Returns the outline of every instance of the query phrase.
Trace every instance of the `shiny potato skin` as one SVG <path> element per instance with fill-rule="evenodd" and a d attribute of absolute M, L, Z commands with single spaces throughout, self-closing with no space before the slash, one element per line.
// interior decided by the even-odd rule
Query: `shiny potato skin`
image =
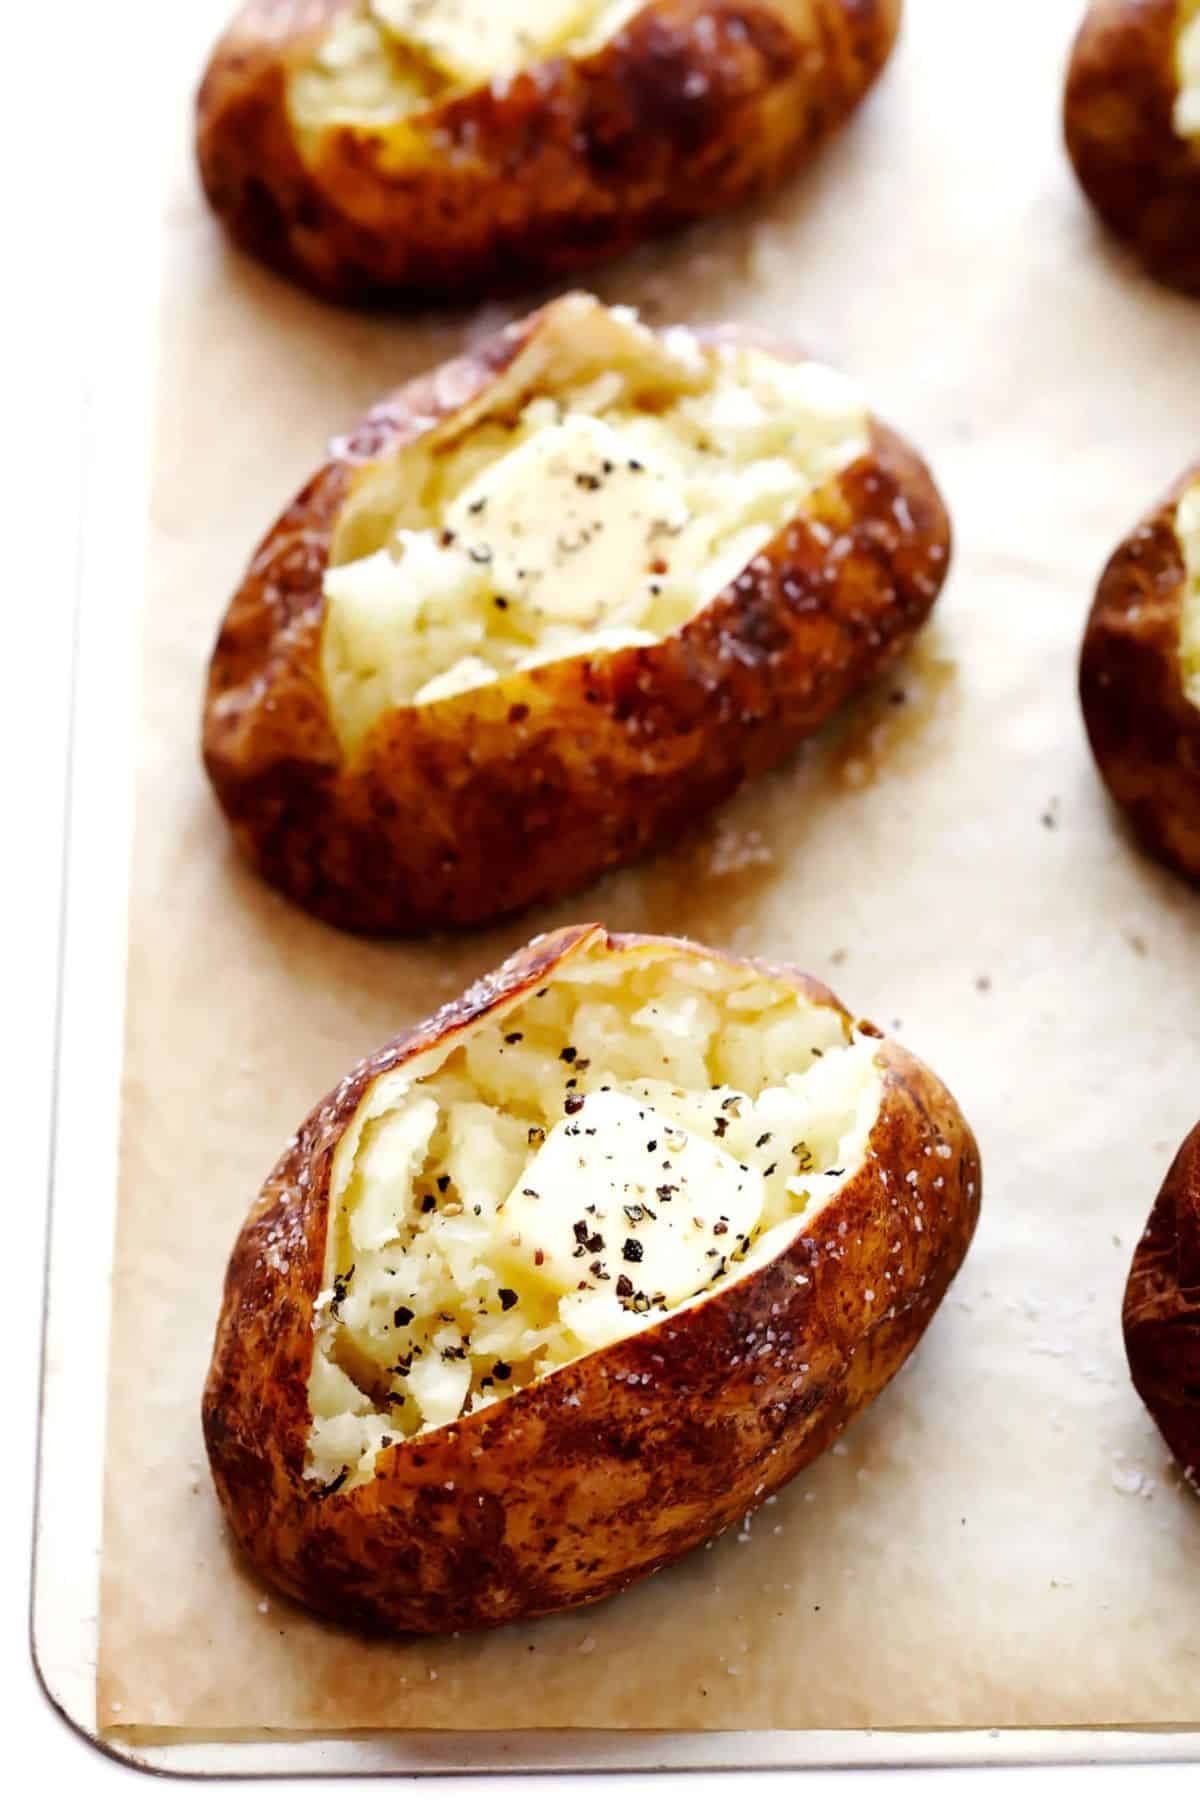
<path fill-rule="evenodd" d="M 742 575 L 686 625 L 655 645 L 555 662 L 437 704 L 393 710 L 378 721 L 351 762 L 342 754 L 327 707 L 318 663 L 330 532 L 357 466 L 387 453 L 467 402 L 513 359 L 539 322 L 535 315 L 377 406 L 299 495 L 260 545 L 220 630 L 209 673 L 203 732 L 205 767 L 242 850 L 267 880 L 327 922 L 364 933 L 408 932 L 481 922 L 567 893 L 661 843 L 779 760 L 909 643 L 933 605 L 948 566 L 951 527 L 925 464 L 903 440 L 876 422 L 870 452 L 821 490 L 813 517 L 784 529 Z"/>
<path fill-rule="evenodd" d="M 1076 39 L 1066 84 L 1064 118 L 1067 147 L 1080 182 L 1097 211 L 1114 232 L 1131 243 L 1150 272 L 1161 281 L 1200 296 L 1200 148 L 1175 134 L 1172 115 L 1177 90 L 1174 50 L 1179 9 L 1178 0 L 1093 0 Z"/>
<path fill-rule="evenodd" d="M 1169 1171 L 1135 1253 L 1124 1301 L 1123 1324 L 1127 1355 L 1134 1384 L 1189 1482 L 1200 1492 L 1200 1129 L 1198 1125 L 1185 1141 Z"/>
<path fill-rule="evenodd" d="M 321 1285 L 332 1155 L 371 1080 L 507 999 L 540 985 L 571 950 L 600 941 L 615 949 L 658 940 L 613 936 L 586 924 L 536 939 L 489 978 L 359 1066 L 310 1114 L 264 1186 L 233 1249 L 203 1404 L 203 1424 L 216 1490 L 235 1538 L 262 1575 L 314 1610 L 370 1632 L 435 1632 L 501 1624 L 598 1601 L 672 1562 L 757 1505 L 823 1451 L 888 1382 L 915 1346 L 967 1251 L 979 1210 L 981 1166 L 971 1130 L 937 1077 L 898 1046 L 880 1041 L 885 1095 L 863 1167 L 796 1242 L 769 1265 L 635 1337 L 591 1354 L 477 1415 L 393 1446 L 379 1457 L 375 1479 L 348 1492 L 323 1492 L 303 1479 L 314 1300 Z M 845 1011 L 827 989 L 792 970 L 770 969 L 814 1002 Z M 680 950 L 709 958 L 713 952 L 679 941 Z"/>
<path fill-rule="evenodd" d="M 284 273 L 331 298 L 357 303 L 382 296 L 481 293 L 575 271 L 679 224 L 732 205 L 777 181 L 855 108 L 886 61 L 898 30 L 901 0 L 651 0 L 616 38 L 585 58 L 558 57 L 529 68 L 500 90 L 478 89 L 434 105 L 422 116 L 427 153 L 399 176 L 380 167 L 378 133 L 346 125 L 324 131 L 315 161 L 302 158 L 285 102 L 288 73 L 350 0 L 249 0 L 214 51 L 197 98 L 197 155 L 206 195 L 240 245 Z"/>
<path fill-rule="evenodd" d="M 1184 695 L 1179 646 L 1185 575 L 1183 553 L 1174 525 L 1180 497 L 1200 474 L 1198 463 L 1117 549 L 1101 578 L 1084 637 L 1080 668 L 1080 696 L 1093 755 L 1108 788 L 1148 852 L 1193 882 L 1200 882 L 1200 712 Z"/>

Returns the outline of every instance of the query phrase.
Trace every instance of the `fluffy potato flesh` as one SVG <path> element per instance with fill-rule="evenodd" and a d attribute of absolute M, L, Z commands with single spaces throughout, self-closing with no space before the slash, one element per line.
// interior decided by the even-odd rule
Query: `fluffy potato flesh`
<path fill-rule="evenodd" d="M 867 450 L 868 416 L 851 383 L 817 363 L 787 361 L 741 343 L 704 347 L 679 328 L 657 337 L 623 309 L 607 309 L 589 296 L 572 296 L 556 308 L 527 351 L 453 427 L 407 446 L 356 485 L 335 529 L 324 587 L 326 608 L 321 647 L 323 677 L 339 739 L 350 752 L 388 709 L 438 702 L 548 661 L 658 642 L 696 614 L 742 572 L 820 486 Z"/>
<path fill-rule="evenodd" d="M 1183 552 L 1185 572 L 1181 616 L 1180 650 L 1185 694 L 1192 705 L 1200 707 L 1200 480 L 1187 489 L 1179 504 L 1176 516 L 1176 533 Z"/>
<path fill-rule="evenodd" d="M 1175 129 L 1180 136 L 1200 141 L 1200 0 L 1186 0 L 1181 10 L 1181 22 L 1175 49 L 1177 92 L 1174 114 Z"/>
<path fill-rule="evenodd" d="M 508 79 L 532 63 L 561 54 L 585 55 L 611 38 L 642 6 L 645 0 L 363 0 L 340 17 L 292 73 L 288 98 L 290 113 L 302 136 L 339 125 L 386 127 L 454 93 Z"/>
<path fill-rule="evenodd" d="M 778 1255 L 862 1165 L 884 1092 L 874 1039 L 856 1036 L 840 1013 L 751 968 L 684 956 L 663 945 L 580 953 L 537 990 L 498 1007 L 474 1026 L 374 1081 L 334 1153 L 323 1288 L 316 1305 L 306 1475 L 329 1489 L 370 1481 L 380 1449 L 488 1406 L 581 1356 L 655 1324 Z"/>

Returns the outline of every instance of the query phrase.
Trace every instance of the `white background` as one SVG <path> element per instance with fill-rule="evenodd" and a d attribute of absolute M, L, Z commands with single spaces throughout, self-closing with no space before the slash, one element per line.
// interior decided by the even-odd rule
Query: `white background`
<path fill-rule="evenodd" d="M 64 7 L 27 6 L 5 19 L 7 74 L 0 126 L 3 205 L 2 463 L 6 552 L 4 697 L 0 710 L 0 918 L 5 933 L 3 1030 L 0 1034 L 0 1091 L 5 1103 L 4 1200 L 8 1213 L 7 1341 L 14 1380 L 6 1384 L 7 1479 L 0 1490 L 0 1704 L 8 1792 L 69 1782 L 86 1793 L 128 1788 L 145 1778 L 96 1754 L 57 1719 L 40 1693 L 29 1655 L 27 1626 L 44 1220 L 50 1119 L 72 619 L 88 387 L 117 354 L 127 359 L 132 406 L 149 373 L 136 357 L 148 341 L 154 270 L 155 40 L 173 9 L 159 0 L 76 1 Z M 790 1791 L 802 1780 L 809 1796 L 1025 1793 L 1031 1782 L 1060 1796 L 1122 1794 L 1140 1772 L 1079 1769 L 1050 1773 L 766 1775 L 754 1779 L 757 1793 Z M 559 1791 L 619 1785 L 622 1793 L 674 1794 L 724 1786 L 734 1777 L 556 1779 Z M 528 1778 L 469 1783 L 437 1778 L 426 1783 L 448 1797 L 474 1785 L 496 1796 L 528 1787 Z M 1195 1793 L 1196 1771 L 1163 1768 L 1150 1777 L 1154 1794 Z M 110 591 L 113 608 L 131 605 L 133 586 L 116 567 Z M 112 857 L 127 854 L 121 806 L 113 805 Z M 981 37 L 994 22 L 993 8 L 979 6 Z M 912 6 L 961 5 L 964 0 L 909 0 Z M 321 1784 L 362 1792 L 362 1781 Z"/>

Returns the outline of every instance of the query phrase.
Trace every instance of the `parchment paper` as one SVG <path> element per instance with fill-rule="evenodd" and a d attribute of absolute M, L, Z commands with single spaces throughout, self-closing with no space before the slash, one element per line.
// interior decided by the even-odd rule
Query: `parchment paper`
<path fill-rule="evenodd" d="M 1145 283 L 1092 226 L 1059 151 L 1059 83 L 1076 0 L 1013 0 L 1004 8 L 913 0 L 904 44 L 875 98 L 816 168 L 761 206 L 598 274 L 596 288 L 661 318 L 747 317 L 783 327 L 863 379 L 880 412 L 909 430 L 933 461 L 957 521 L 958 559 L 935 626 L 918 656 L 811 750 L 699 829 L 693 841 L 560 907 L 478 935 L 389 947 L 356 942 L 311 922 L 240 869 L 197 763 L 198 709 L 209 642 L 253 544 L 338 432 L 378 393 L 457 347 L 498 313 L 367 319 L 321 307 L 226 251 L 195 190 L 185 152 L 185 93 L 225 0 L 205 0 L 180 85 L 179 173 L 169 214 L 132 919 L 122 1185 L 114 1292 L 99 1702 L 102 1723 L 209 1731 L 354 1728 L 1027 1726 L 1189 1723 L 1200 1717 L 1200 1505 L 1183 1490 L 1126 1377 L 1118 1313 L 1130 1254 L 1169 1157 L 1199 1111 L 1197 897 L 1138 857 L 1107 806 L 1086 755 L 1073 685 L 1078 637 L 1098 568 L 1127 526 L 1198 448 L 1200 310 Z M 846 1441 L 745 1528 L 614 1603 L 526 1628 L 452 1641 L 370 1644 L 318 1623 L 260 1586 L 229 1547 L 208 1482 L 197 1413 L 224 1263 L 243 1210 L 298 1119 L 348 1065 L 543 927 L 573 917 L 689 934 L 802 963 L 928 1058 L 958 1092 L 985 1153 L 985 1218 L 968 1265 L 914 1360 Z"/>

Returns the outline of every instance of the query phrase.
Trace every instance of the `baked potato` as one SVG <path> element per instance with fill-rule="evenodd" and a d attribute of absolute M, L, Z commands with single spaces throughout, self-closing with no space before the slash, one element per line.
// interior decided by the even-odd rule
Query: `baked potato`
<path fill-rule="evenodd" d="M 731 205 L 777 181 L 855 108 L 884 64 L 897 34 L 901 0 L 465 0 L 250 0 L 217 46 L 198 94 L 197 156 L 206 195 L 241 246 L 326 296 L 353 301 L 383 295 L 480 292 L 573 271 L 676 225 Z"/>
<path fill-rule="evenodd" d="M 237 1541 L 264 1576 L 310 1608 L 370 1631 L 427 1632 L 496 1625 L 597 1601 L 673 1561 L 756 1506 L 828 1446 L 885 1385 L 917 1343 L 966 1253 L 979 1210 L 980 1164 L 972 1133 L 941 1081 L 807 977 L 667 938 L 616 936 L 586 924 L 534 940 L 493 975 L 361 1064 L 308 1116 L 268 1179 L 233 1248 L 202 1407 L 215 1488 Z"/>
<path fill-rule="evenodd" d="M 1079 683 L 1084 716 L 1095 760 L 1112 795 L 1128 816 L 1140 841 L 1154 856 L 1191 880 L 1200 882 L 1200 463 L 1177 483 L 1165 499 L 1119 546 L 1101 578 L 1083 642 Z"/>
<path fill-rule="evenodd" d="M 384 401 L 333 453 L 260 544 L 222 625 L 210 669 L 202 740 L 208 773 L 241 847 L 267 879 L 328 922 L 380 933 L 473 923 L 564 894 L 660 842 L 781 757 L 907 644 L 931 608 L 947 569 L 950 529 L 938 492 L 914 451 L 868 415 L 854 388 L 821 365 L 723 333 L 650 332 L 629 312 L 578 293 L 561 298 Z"/>
<path fill-rule="evenodd" d="M 1082 186 L 1100 215 L 1115 232 L 1132 244 L 1153 276 L 1185 291 L 1200 295 L 1200 0 L 1093 0 L 1076 40 L 1066 83 L 1064 116 L 1067 147 Z"/>
<path fill-rule="evenodd" d="M 1200 1129 L 1198 1125 L 1185 1141 L 1169 1171 L 1135 1254 L 1125 1295 L 1123 1319 L 1126 1348 L 1133 1381 L 1184 1474 L 1200 1493 Z"/>

